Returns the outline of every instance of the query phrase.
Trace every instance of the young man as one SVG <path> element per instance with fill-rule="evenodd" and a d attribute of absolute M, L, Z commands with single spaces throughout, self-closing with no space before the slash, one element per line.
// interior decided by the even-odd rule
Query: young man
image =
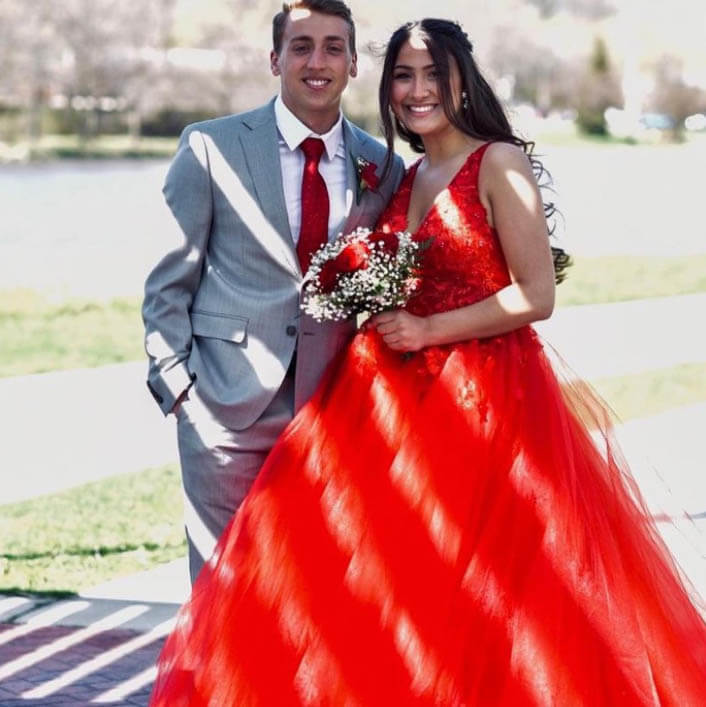
<path fill-rule="evenodd" d="M 402 161 L 396 156 L 390 178 L 376 188 L 358 190 L 359 165 L 367 162 L 382 168 L 386 148 L 341 116 L 340 100 L 349 78 L 356 75 L 355 28 L 349 8 L 339 0 L 303 0 L 285 5 L 273 20 L 272 73 L 280 78 L 280 94 L 267 105 L 250 112 L 187 126 L 163 188 L 174 226 L 174 244 L 147 278 L 143 311 L 149 367 L 148 386 L 163 412 L 176 414 L 179 449 L 186 500 L 186 525 L 192 582 L 212 552 L 216 540 L 244 498 L 276 438 L 315 389 L 324 369 L 353 333 L 352 322 L 318 324 L 299 311 L 301 282 L 312 251 L 339 233 L 374 224 L 403 175 Z"/>

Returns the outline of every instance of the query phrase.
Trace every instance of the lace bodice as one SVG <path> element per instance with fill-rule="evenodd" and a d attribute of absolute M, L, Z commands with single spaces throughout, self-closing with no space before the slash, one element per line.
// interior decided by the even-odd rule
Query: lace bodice
<path fill-rule="evenodd" d="M 421 242 L 431 239 L 422 257 L 421 288 L 407 305 L 407 310 L 418 316 L 458 308 L 481 300 L 510 283 L 508 271 L 496 231 L 489 225 L 484 207 L 479 198 L 478 175 L 483 154 L 490 143 L 486 143 L 471 154 L 445 189 L 439 193 L 414 235 L 415 239 Z M 412 189 L 419 161 L 409 168 L 398 190 L 380 219 L 379 226 L 385 232 L 407 231 L 407 216 Z"/>

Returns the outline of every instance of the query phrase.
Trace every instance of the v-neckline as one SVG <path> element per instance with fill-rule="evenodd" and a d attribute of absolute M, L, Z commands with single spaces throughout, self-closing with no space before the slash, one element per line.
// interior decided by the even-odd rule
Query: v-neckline
<path fill-rule="evenodd" d="M 427 221 L 434 209 L 441 194 L 449 190 L 474 156 L 482 149 L 492 142 L 488 141 L 483 143 L 471 151 L 446 185 L 436 194 L 429 207 L 413 231 L 409 230 L 409 209 L 417 171 L 423 157 L 418 160 L 410 169 L 411 174 L 410 183 L 404 208 L 405 229 L 415 235 Z"/>

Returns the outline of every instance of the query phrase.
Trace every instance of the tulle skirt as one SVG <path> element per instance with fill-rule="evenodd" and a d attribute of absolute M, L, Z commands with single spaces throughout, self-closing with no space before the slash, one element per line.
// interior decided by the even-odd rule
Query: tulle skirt
<path fill-rule="evenodd" d="M 275 706 L 314 705 L 381 707 L 445 705 L 588 705 L 706 705 L 706 627 L 655 528 L 612 438 L 607 411 L 584 384 L 561 385 L 532 328 L 526 327 L 501 337 L 429 349 L 407 357 L 388 350 L 373 330 L 361 331 L 275 446 L 246 501 L 221 538 L 214 556 L 202 572 L 161 657 L 151 705 Z"/>

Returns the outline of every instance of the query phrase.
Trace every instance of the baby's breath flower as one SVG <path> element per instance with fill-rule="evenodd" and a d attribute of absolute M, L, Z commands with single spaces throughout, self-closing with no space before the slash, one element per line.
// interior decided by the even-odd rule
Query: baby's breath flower
<path fill-rule="evenodd" d="M 411 234 L 402 231 L 394 234 L 376 232 L 362 227 L 349 234 L 340 235 L 332 242 L 321 247 L 314 255 L 304 281 L 302 309 L 318 321 L 328 320 L 335 321 L 346 319 L 363 312 L 372 314 L 403 307 L 419 286 L 418 272 L 420 252 L 420 244 L 413 240 Z"/>

